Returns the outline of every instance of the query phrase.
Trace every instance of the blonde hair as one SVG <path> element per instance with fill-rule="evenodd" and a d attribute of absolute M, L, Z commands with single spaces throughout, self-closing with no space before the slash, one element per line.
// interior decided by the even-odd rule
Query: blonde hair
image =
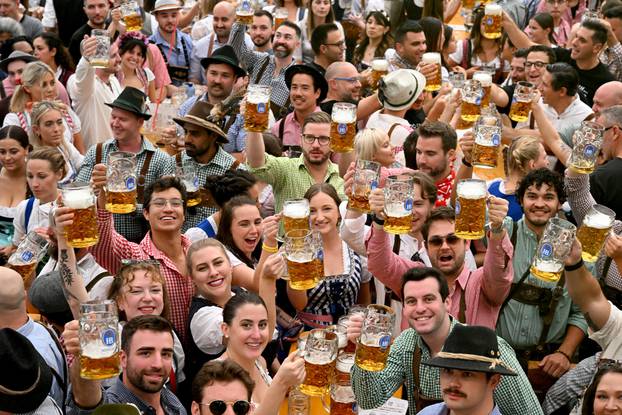
<path fill-rule="evenodd" d="M 52 110 L 57 110 L 63 119 L 66 111 L 66 106 L 62 103 L 51 101 L 42 101 L 35 104 L 32 109 L 31 116 L 31 130 L 29 136 L 30 142 L 35 149 L 43 146 L 42 140 L 40 135 L 34 132 L 34 126 L 39 126 L 42 117 L 48 112 Z M 65 141 L 63 138 L 61 146 L 65 146 Z"/>
<path fill-rule="evenodd" d="M 10 102 L 10 111 L 15 113 L 24 111 L 26 107 L 27 102 L 31 101 L 31 97 L 28 91 L 26 91 L 25 87 L 31 87 L 36 84 L 40 84 L 44 75 L 49 74 L 55 79 L 56 79 L 54 71 L 46 64 L 40 61 L 35 61 L 27 64 L 21 76 L 21 85 L 17 86 Z"/>
<path fill-rule="evenodd" d="M 186 263 L 188 275 L 192 276 L 193 272 L 192 265 L 192 258 L 196 253 L 204 248 L 209 247 L 215 247 L 221 250 L 226 261 L 230 263 L 229 257 L 226 250 L 225 246 L 219 241 L 210 237 L 205 239 L 199 240 L 191 244 L 186 254 Z"/>
<path fill-rule="evenodd" d="M 521 136 L 512 142 L 507 154 L 507 162 L 508 174 L 516 171 L 520 172 L 523 176 L 529 172 L 528 163 L 530 161 L 535 160 L 540 156 L 541 142 L 539 138 L 532 136 Z"/>
<path fill-rule="evenodd" d="M 387 133 L 382 130 L 374 128 L 366 128 L 356 134 L 354 146 L 356 157 L 358 159 L 372 161 L 374 156 L 381 146 L 383 141 L 388 137 Z"/>

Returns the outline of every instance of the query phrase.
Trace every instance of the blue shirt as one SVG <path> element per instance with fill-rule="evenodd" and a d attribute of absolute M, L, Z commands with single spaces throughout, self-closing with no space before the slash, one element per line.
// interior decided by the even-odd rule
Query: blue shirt
<path fill-rule="evenodd" d="M 447 407 L 445 403 L 439 403 L 426 407 L 416 415 L 449 415 L 451 411 Z M 502 415 L 497 406 L 496 405 L 490 415 Z"/>
<path fill-rule="evenodd" d="M 510 216 L 514 222 L 519 221 L 522 217 L 523 213 L 522 208 L 515 194 L 507 194 L 502 192 L 500 188 L 502 180 L 498 180 L 493 182 L 489 185 L 488 192 L 494 196 L 508 201 L 509 203 L 508 211 L 507 216 Z"/>
<path fill-rule="evenodd" d="M 159 29 L 148 39 L 155 43 L 160 49 L 166 62 L 174 66 L 180 66 L 190 68 L 190 62 L 192 57 L 193 47 L 193 43 L 191 37 L 177 29 L 175 36 L 176 44 L 171 54 L 169 40 L 162 36 Z M 186 49 L 188 61 L 186 58 L 182 44 L 183 40 Z"/>

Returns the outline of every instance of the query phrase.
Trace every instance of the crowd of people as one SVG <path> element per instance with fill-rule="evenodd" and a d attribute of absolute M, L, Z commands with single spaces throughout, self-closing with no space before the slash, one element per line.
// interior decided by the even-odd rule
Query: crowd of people
<path fill-rule="evenodd" d="M 49 415 L 99 413 L 275 415 L 307 376 L 305 352 L 292 352 L 302 332 L 343 326 L 349 342 L 356 344 L 365 330 L 361 309 L 371 304 L 390 306 L 397 316 L 384 369 L 375 371 L 354 363 L 350 375 L 357 410 L 379 408 L 400 389 L 410 414 L 503 415 L 622 415 L 622 193 L 617 186 L 622 157 L 622 0 L 500 0 L 488 4 L 464 0 L 241 0 L 123 0 L 0 0 L 0 367 L 0 413 Z M 102 380 L 83 377 L 83 304 L 111 300 L 118 315 L 121 375 Z M 543 279 L 536 265 L 548 227 L 559 218 L 580 228 L 599 204 L 616 215 L 591 258 L 573 232 L 562 258 L 561 278 Z M 292 200 L 307 207 L 305 224 L 321 265 L 313 288 L 297 290 L 290 273 L 284 218 Z M 64 203 L 63 190 L 80 184 L 93 190 L 96 236 L 91 246 L 75 247 L 69 232 L 84 214 Z M 125 214 L 111 209 L 113 163 L 121 151 L 131 156 L 136 199 Z M 482 224 L 483 234 L 464 236 L 462 216 L 468 209 L 457 188 L 472 179 L 486 183 L 485 210 L 467 220 L 472 229 Z M 31 276 L 10 261 L 32 234 L 46 245 Z M 401 196 L 409 219 L 404 231 L 390 230 L 394 200 L 388 188 L 399 179 L 409 184 Z M 363 194 L 369 209 L 354 206 L 361 188 L 360 162 L 376 166 L 377 176 Z M 339 117 L 346 107 L 355 115 L 352 145 L 339 147 L 349 128 Z M 486 128 L 495 128 L 492 155 L 481 161 Z M 579 147 L 595 166 L 581 170 L 572 162 Z M 269 100 L 255 106 L 256 86 L 269 86 Z M 129 30 L 130 17 L 143 23 L 140 31 Z M 267 114 L 265 126 L 257 128 L 257 113 Z M 528 110 L 515 117 L 517 102 Z"/>

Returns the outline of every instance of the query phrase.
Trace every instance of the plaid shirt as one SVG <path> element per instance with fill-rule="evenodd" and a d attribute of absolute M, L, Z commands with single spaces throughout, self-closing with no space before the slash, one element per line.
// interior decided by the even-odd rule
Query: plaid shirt
<path fill-rule="evenodd" d="M 157 259 L 160 263 L 160 269 L 165 279 L 170 303 L 170 320 L 183 342 L 185 342 L 190 301 L 194 293 L 194 287 L 190 277 L 184 275 L 186 270 L 178 270 L 175 264 L 161 251 L 155 246 L 151 239 L 150 233 L 146 234 L 143 240 L 138 244 L 130 242 L 115 230 L 112 214 L 105 210 L 98 209 L 98 219 L 99 243 L 89 249 L 99 264 L 113 274 L 117 273 L 121 266 L 121 259 Z M 191 243 L 189 239 L 182 235 L 181 240 L 184 253 L 188 250 Z"/>
<path fill-rule="evenodd" d="M 612 47 L 607 47 L 599 56 L 600 60 L 614 76 L 616 81 L 622 81 L 622 45 L 619 41 L 617 44 Z"/>
<path fill-rule="evenodd" d="M 175 163 L 173 158 L 155 147 L 152 143 L 142 138 L 141 149 L 137 154 L 136 159 L 137 164 L 136 171 L 139 175 L 148 153 L 146 152 L 153 152 L 154 154 L 150 162 L 148 170 L 145 179 L 144 186 L 146 187 L 160 177 L 175 174 Z M 142 205 L 138 204 L 135 212 L 128 214 L 114 214 L 116 230 L 125 237 L 128 241 L 139 242 L 145 236 L 145 230 L 141 224 L 143 220 L 142 209 Z M 79 172 L 76 180 L 82 182 L 89 182 L 91 178 L 92 173 L 96 160 L 96 146 L 92 146 L 88 151 Z M 110 153 L 121 150 L 119 150 L 116 139 L 109 139 L 103 145 L 101 163 L 106 164 Z"/>
<path fill-rule="evenodd" d="M 358 405 L 363 409 L 370 409 L 379 407 L 387 401 L 400 386 L 405 385 L 409 402 L 409 414 L 414 415 L 416 411 L 414 387 L 413 358 L 416 343 L 421 349 L 421 362 L 431 359 L 429 348 L 415 330 L 411 328 L 404 331 L 395 340 L 391 347 L 385 369 L 378 372 L 365 371 L 354 364 L 351 372 L 352 382 Z M 502 376 L 500 384 L 494 391 L 494 400 L 503 414 L 518 414 L 543 415 L 542 410 L 535 394 L 511 347 L 502 338 L 498 337 L 500 356 L 501 360 L 511 369 L 516 372 L 519 376 Z M 440 384 L 440 372 L 438 368 L 424 365 L 420 365 L 419 369 L 420 381 L 420 393 L 428 398 L 442 400 Z M 455 320 L 451 320 L 451 329 L 459 323 Z"/>

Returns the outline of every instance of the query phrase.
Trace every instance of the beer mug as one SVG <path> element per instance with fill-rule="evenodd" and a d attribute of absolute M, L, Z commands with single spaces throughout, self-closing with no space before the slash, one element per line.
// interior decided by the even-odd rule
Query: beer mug
<path fill-rule="evenodd" d="M 348 203 L 348 209 L 352 209 L 364 213 L 370 213 L 369 200 L 369 195 L 371 191 L 375 189 L 378 185 L 380 170 L 380 164 L 376 162 L 364 160 L 357 160 L 356 165 L 351 192 Z"/>
<path fill-rule="evenodd" d="M 329 415 L 354 415 L 358 414 L 358 408 L 354 392 L 350 382 L 336 382 L 330 386 L 330 406 Z"/>
<path fill-rule="evenodd" d="M 80 305 L 79 335 L 80 347 L 80 376 L 85 379 L 96 380 L 110 378 L 116 376 L 120 373 L 120 350 L 119 327 L 116 303 L 112 300 L 93 300 Z"/>
<path fill-rule="evenodd" d="M 316 254 L 315 243 L 313 234 L 310 230 L 296 229 L 286 233 L 284 239 L 285 253 L 290 287 L 295 290 L 305 290 L 313 288 L 317 285 L 317 265 L 314 261 Z"/>
<path fill-rule="evenodd" d="M 545 281 L 552 282 L 557 282 L 561 276 L 564 268 L 564 261 L 571 251 L 571 247 L 575 238 L 576 228 L 572 223 L 557 217 L 551 217 L 544 230 L 542 238 L 540 240 L 530 268 L 530 272 L 537 277 Z"/>
<path fill-rule="evenodd" d="M 582 248 L 582 257 L 585 262 L 594 262 L 596 261 L 608 235 L 612 229 L 615 218 L 615 212 L 605 206 L 596 204 L 592 206 L 584 218 L 582 223 L 577 232 L 577 239 L 581 242 Z"/>
<path fill-rule="evenodd" d="M 64 206 L 73 209 L 74 217 L 71 225 L 67 226 L 65 230 L 65 237 L 69 246 L 76 248 L 86 248 L 97 244 L 99 239 L 98 232 L 96 204 L 96 199 L 92 187 L 87 183 L 75 182 L 61 186 L 62 202 Z"/>
<path fill-rule="evenodd" d="M 335 333 L 322 329 L 315 329 L 310 331 L 305 344 L 304 355 L 306 376 L 303 382 L 300 386 L 300 391 L 305 394 L 311 396 L 321 396 L 325 395 L 334 377 L 336 362 L 338 351 L 338 339 Z"/>
<path fill-rule="evenodd" d="M 465 179 L 457 183 L 457 195 L 455 205 L 455 235 L 463 239 L 480 239 L 484 237 L 485 233 L 487 188 L 485 180 L 473 179 Z"/>
<path fill-rule="evenodd" d="M 482 36 L 489 39 L 496 39 L 502 37 L 502 9 L 501 5 L 496 4 L 486 4 L 484 11 L 484 16 L 482 20 L 483 27 L 482 28 Z"/>
<path fill-rule="evenodd" d="M 110 153 L 108 160 L 107 175 L 107 191 L 106 208 L 109 212 L 116 213 L 130 213 L 136 210 L 137 188 L 136 161 L 136 155 L 132 153 L 119 151 Z"/>
<path fill-rule="evenodd" d="M 472 10 L 475 6 L 475 0 L 462 0 L 462 9 L 467 10 Z"/>
<path fill-rule="evenodd" d="M 600 124 L 589 121 L 583 121 L 580 128 L 573 134 L 573 146 L 571 155 L 568 161 L 569 168 L 576 172 L 583 174 L 589 174 L 594 171 L 598 155 L 603 142 L 604 128 Z"/>
<path fill-rule="evenodd" d="M 533 96 L 534 84 L 522 81 L 516 84 L 512 100 L 509 116 L 510 119 L 517 122 L 525 122 L 528 120 L 531 109 L 531 103 Z"/>
<path fill-rule="evenodd" d="M 302 393 L 298 387 L 294 387 L 289 391 L 288 402 L 288 415 L 309 415 L 310 404 L 309 400 L 309 396 Z"/>
<path fill-rule="evenodd" d="M 285 233 L 298 229 L 303 230 L 310 230 L 310 209 L 308 199 L 295 199 L 293 200 L 286 200 L 283 205 L 282 214 Z"/>
<path fill-rule="evenodd" d="M 463 86 L 461 89 L 461 119 L 467 122 L 473 122 L 477 120 L 480 114 L 483 92 L 481 84 L 478 80 L 473 79 L 465 81 Z"/>
<path fill-rule="evenodd" d="M 389 233 L 396 234 L 404 234 L 410 231 L 412 224 L 413 194 L 413 187 L 414 183 L 411 176 L 402 175 L 400 176 L 388 176 L 385 187 L 384 188 L 385 205 L 384 209 L 385 213 L 384 231 Z"/>
<path fill-rule="evenodd" d="M 379 83 L 380 79 L 384 76 L 388 74 L 388 70 L 389 64 L 386 59 L 373 59 L 371 63 L 371 79 L 370 86 L 373 90 L 377 90 Z"/>
<path fill-rule="evenodd" d="M 238 5 L 236 12 L 236 16 L 238 23 L 246 25 L 251 25 L 253 21 L 254 10 L 253 9 L 252 2 L 249 0 L 242 0 Z"/>
<path fill-rule="evenodd" d="M 423 64 L 432 64 L 436 65 L 436 69 L 434 77 L 426 79 L 425 91 L 433 92 L 441 89 L 442 83 L 441 57 L 440 53 L 432 52 L 427 52 L 422 55 L 421 62 Z"/>
<path fill-rule="evenodd" d="M 127 32 L 137 31 L 141 31 L 143 27 L 143 21 L 141 13 L 140 8 L 137 2 L 132 0 L 122 2 L 120 7 L 123 21 L 126 27 Z"/>
<path fill-rule="evenodd" d="M 283 7 L 279 7 L 275 9 L 274 14 L 274 30 L 278 29 L 278 27 L 288 19 L 288 15 L 289 15 L 287 8 Z"/>
<path fill-rule="evenodd" d="M 352 352 L 344 352 L 339 353 L 336 364 L 336 373 L 335 382 L 350 382 L 350 375 L 351 369 L 354 364 L 355 360 L 355 354 Z"/>
<path fill-rule="evenodd" d="M 265 132 L 268 128 L 270 104 L 270 100 L 271 86 L 254 84 L 248 86 L 246 96 L 246 101 L 244 119 L 244 127 L 246 131 L 259 132 Z"/>
<path fill-rule="evenodd" d="M 326 330 L 327 330 L 336 334 L 337 335 L 338 343 L 338 350 L 342 350 L 346 347 L 347 343 L 347 326 L 342 325 L 338 324 L 334 324 L 327 327 Z"/>
<path fill-rule="evenodd" d="M 313 270 L 314 274 L 314 279 L 316 282 L 316 284 L 320 282 L 324 279 L 324 269 L 323 240 L 320 231 L 312 231 L 313 240 L 314 248 L 313 246 L 314 254 L 315 252 L 313 262 L 314 266 Z"/>
<path fill-rule="evenodd" d="M 187 195 L 187 207 L 197 206 L 202 200 L 200 192 L 199 179 L 197 173 L 197 166 L 193 164 L 187 164 L 182 166 L 177 166 L 176 171 L 177 177 L 180 178 L 186 189 Z"/>
<path fill-rule="evenodd" d="M 22 277 L 26 289 L 30 288 L 38 262 L 43 259 L 47 251 L 48 241 L 34 231 L 30 231 L 22 240 L 19 244 L 16 250 L 9 258 L 7 262 L 7 266 L 17 272 Z"/>
<path fill-rule="evenodd" d="M 303 351 L 305 350 L 306 342 L 309 334 L 308 330 L 307 332 L 303 332 L 299 334 L 297 341 L 297 350 L 299 351 Z"/>
<path fill-rule="evenodd" d="M 477 124 L 474 128 L 474 145 L 472 151 L 472 165 L 484 168 L 496 168 L 499 155 L 499 151 L 501 142 L 502 127 L 496 125 L 496 118 L 482 115 L 478 120 Z M 491 119 L 492 125 L 484 124 L 481 120 Z"/>
<path fill-rule="evenodd" d="M 492 80 L 492 75 L 487 71 L 476 71 L 473 76 L 473 80 L 476 80 L 480 82 L 482 91 L 481 100 L 481 107 L 484 108 L 489 106 L 491 96 Z"/>
<path fill-rule="evenodd" d="M 330 147 L 333 152 L 342 153 L 352 151 L 354 144 L 354 138 L 356 134 L 357 106 L 354 104 L 342 102 L 338 102 L 333 105 L 330 138 Z"/>
<path fill-rule="evenodd" d="M 364 370 L 371 371 L 382 371 L 385 367 L 392 340 L 392 333 L 395 321 L 395 312 L 389 307 L 382 305 L 369 305 L 364 320 L 360 338 L 359 338 L 355 354 L 355 362 L 357 366 Z"/>
<path fill-rule="evenodd" d="M 107 30 L 95 29 L 91 29 L 91 36 L 96 38 L 97 43 L 96 50 L 94 54 L 88 58 L 90 65 L 95 68 L 106 68 L 109 66 L 109 62 L 110 38 Z"/>
<path fill-rule="evenodd" d="M 585 10 L 582 16 L 581 17 L 581 23 L 582 23 L 588 20 L 596 20 L 600 19 L 599 13 L 595 11 L 591 10 Z"/>
<path fill-rule="evenodd" d="M 466 76 L 465 73 L 461 72 L 451 72 L 448 74 L 448 78 L 449 82 L 452 86 L 453 90 L 457 90 L 462 88 L 466 80 Z"/>

